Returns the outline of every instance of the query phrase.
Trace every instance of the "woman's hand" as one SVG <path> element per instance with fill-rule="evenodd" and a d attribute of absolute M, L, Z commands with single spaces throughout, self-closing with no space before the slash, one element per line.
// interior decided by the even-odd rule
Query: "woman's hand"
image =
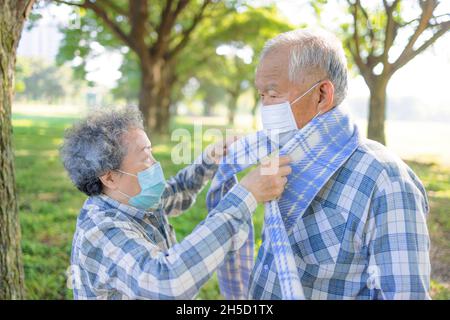
<path fill-rule="evenodd" d="M 219 141 L 213 144 L 208 145 L 205 149 L 205 153 L 206 153 L 208 158 L 212 163 L 219 164 L 222 157 L 226 155 L 228 147 L 237 140 L 239 139 L 239 136 L 231 136 L 233 137 L 228 137 L 224 140 Z"/>
<path fill-rule="evenodd" d="M 241 180 L 240 184 L 252 193 L 258 203 L 262 203 L 276 199 L 282 194 L 288 180 L 287 177 L 292 171 L 290 166 L 291 158 L 288 156 L 284 156 L 279 158 L 274 158 L 269 161 L 267 161 L 251 171 Z"/>

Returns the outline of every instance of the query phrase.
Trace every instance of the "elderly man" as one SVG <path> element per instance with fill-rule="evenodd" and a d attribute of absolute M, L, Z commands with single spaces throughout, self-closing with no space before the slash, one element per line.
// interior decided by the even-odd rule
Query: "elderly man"
<path fill-rule="evenodd" d="M 143 123 L 138 111 L 134 107 L 121 110 L 111 110 L 92 114 L 67 131 L 61 152 L 64 165 L 76 187 L 88 196 L 79 215 L 73 242 L 71 258 L 71 276 L 75 299 L 192 299 L 201 287 L 212 275 L 226 255 L 240 248 L 248 235 L 251 216 L 258 203 L 274 199 L 282 193 L 290 170 L 288 157 L 280 158 L 278 173 L 271 175 L 261 175 L 261 166 L 247 174 L 227 195 L 195 230 L 177 245 L 174 232 L 166 217 L 179 214 L 189 208 L 204 185 L 214 175 L 219 159 L 227 147 L 210 147 L 191 165 L 182 170 L 175 176 L 166 181 L 160 163 L 155 160 L 152 154 L 152 145 L 143 129 Z"/>
<path fill-rule="evenodd" d="M 334 36 L 319 30 L 315 31 L 306 29 L 283 33 L 266 43 L 256 73 L 256 85 L 262 101 L 261 113 L 264 130 L 251 138 L 243 139 L 232 152 L 238 155 L 253 155 L 248 150 L 259 149 L 267 144 L 263 132 L 281 149 L 280 154 L 290 154 L 292 170 L 285 190 L 278 202 L 272 201 L 266 208 L 266 217 L 260 249 L 249 280 L 249 299 L 429 299 L 430 268 L 429 255 L 429 237 L 425 218 L 428 211 L 426 192 L 418 178 L 407 165 L 381 144 L 361 137 L 349 117 L 340 106 L 347 93 L 347 67 L 344 52 L 340 43 Z M 225 163 L 218 171 L 219 183 L 212 183 L 215 188 L 245 167 L 232 167 Z M 230 296 L 238 296 L 243 290 L 230 290 Z"/>

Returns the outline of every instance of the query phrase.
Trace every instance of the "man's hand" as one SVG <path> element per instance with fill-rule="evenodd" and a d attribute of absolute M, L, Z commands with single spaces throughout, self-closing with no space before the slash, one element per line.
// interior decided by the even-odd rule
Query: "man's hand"
<path fill-rule="evenodd" d="M 286 176 L 290 174 L 292 170 L 288 164 L 292 161 L 287 155 L 279 158 L 275 158 L 259 166 L 250 172 L 241 180 L 240 184 L 252 193 L 258 203 L 266 202 L 278 198 L 282 193 L 287 182 Z M 264 174 L 263 169 L 269 166 L 274 166 L 274 163 L 278 165 L 277 170 L 271 170 L 270 174 Z"/>

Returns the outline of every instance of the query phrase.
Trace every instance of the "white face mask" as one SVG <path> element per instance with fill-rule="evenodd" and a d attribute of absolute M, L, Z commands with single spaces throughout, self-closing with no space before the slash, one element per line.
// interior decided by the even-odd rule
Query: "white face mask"
<path fill-rule="evenodd" d="M 292 110 L 292 105 L 294 104 L 307 94 L 321 82 L 322 80 L 316 83 L 309 89 L 303 94 L 297 98 L 291 103 L 287 101 L 279 104 L 268 105 L 260 107 L 261 113 L 261 117 L 263 129 L 268 131 L 270 136 L 277 139 L 283 136 L 287 135 L 282 133 L 286 133 L 298 129 Z M 320 113 L 319 111 L 314 117 L 315 119 Z"/>

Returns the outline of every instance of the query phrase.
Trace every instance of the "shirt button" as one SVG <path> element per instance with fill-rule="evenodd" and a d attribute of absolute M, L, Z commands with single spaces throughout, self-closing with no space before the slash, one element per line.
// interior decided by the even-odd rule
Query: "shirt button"
<path fill-rule="evenodd" d="M 267 273 L 269 268 L 267 264 L 265 264 L 263 268 L 264 268 L 264 272 Z"/>

